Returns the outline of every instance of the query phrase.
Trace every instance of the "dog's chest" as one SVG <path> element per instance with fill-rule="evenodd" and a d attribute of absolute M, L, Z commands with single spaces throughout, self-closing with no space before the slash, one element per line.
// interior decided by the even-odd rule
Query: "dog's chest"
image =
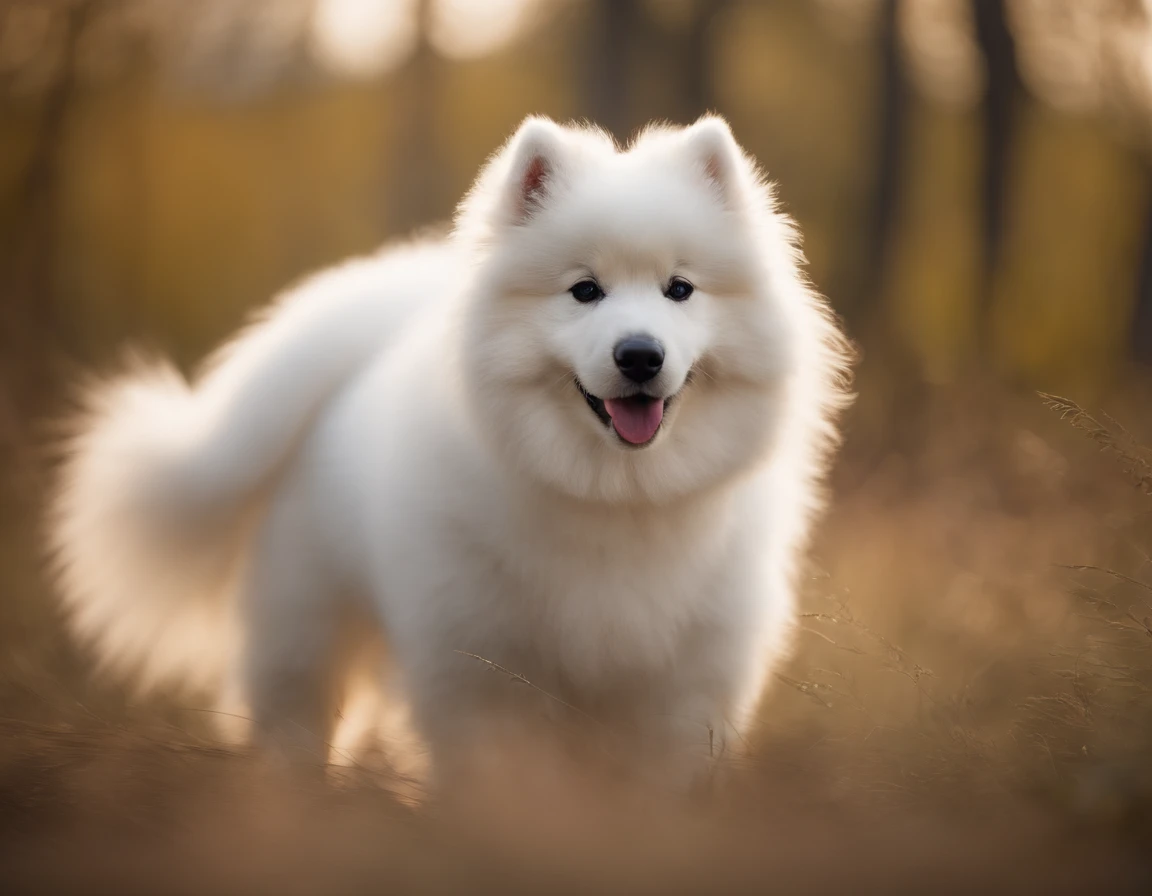
<path fill-rule="evenodd" d="M 547 515 L 523 513 L 508 518 L 502 538 L 488 541 L 487 549 L 500 552 L 501 581 L 494 596 L 509 633 L 521 642 L 519 647 L 541 658 L 554 658 L 563 674 L 582 681 L 609 678 L 628 672 L 662 674 L 701 633 L 723 623 L 740 563 L 728 519 L 710 508 L 692 515 L 619 512 L 581 512 Z"/>

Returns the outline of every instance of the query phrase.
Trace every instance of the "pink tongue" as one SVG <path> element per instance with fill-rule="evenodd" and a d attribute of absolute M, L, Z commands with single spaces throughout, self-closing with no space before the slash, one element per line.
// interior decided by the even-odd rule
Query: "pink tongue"
<path fill-rule="evenodd" d="M 662 420 L 664 408 L 664 400 L 626 398 L 624 399 L 605 399 L 604 404 L 618 435 L 626 441 L 633 444 L 642 444 L 648 442 L 655 434 Z"/>

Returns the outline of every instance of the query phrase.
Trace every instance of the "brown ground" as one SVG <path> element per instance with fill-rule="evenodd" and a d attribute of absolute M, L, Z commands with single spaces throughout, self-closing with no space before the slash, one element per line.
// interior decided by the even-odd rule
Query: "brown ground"
<path fill-rule="evenodd" d="M 711 801 L 688 806 L 521 768 L 514 783 L 437 807 L 411 810 L 391 795 L 388 778 L 350 770 L 334 782 L 287 780 L 206 740 L 201 718 L 172 706 L 134 703 L 89 676 L 86 664 L 61 637 L 37 564 L 32 518 L 40 480 L 33 464 L 8 484 L 0 539 L 0 742 L 0 892 L 353 893 L 392 889 L 429 891 L 812 892 L 1152 892 L 1152 601 L 1147 498 L 1138 487 L 1142 456 L 1134 443 L 1120 462 L 1026 397 L 991 407 L 956 395 L 941 396 L 928 429 L 937 435 L 894 454 L 850 450 L 836 477 L 836 502 L 819 539 L 797 654 L 763 708 L 763 727 Z"/>

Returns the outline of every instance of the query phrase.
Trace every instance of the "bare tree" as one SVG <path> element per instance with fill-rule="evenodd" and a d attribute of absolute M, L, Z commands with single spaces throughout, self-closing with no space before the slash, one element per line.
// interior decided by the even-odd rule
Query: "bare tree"
<path fill-rule="evenodd" d="M 972 11 L 977 44 L 983 57 L 986 76 L 986 86 L 981 107 L 982 129 L 981 216 L 982 272 L 978 323 L 981 350 L 986 350 L 988 346 L 993 286 L 1002 256 L 1008 175 L 1016 132 L 1017 114 L 1022 88 L 1015 40 L 1009 26 L 1005 0 L 972 0 Z"/>
<path fill-rule="evenodd" d="M 443 62 L 429 42 L 431 0 L 418 0 L 417 15 L 418 36 L 416 46 L 404 67 L 396 73 L 393 89 L 396 101 L 394 125 L 390 130 L 394 159 L 388 191 L 389 205 L 383 217 L 392 233 L 403 233 L 429 223 L 428 216 L 449 213 L 451 199 L 445 193 L 438 171 L 435 123 Z"/>
<path fill-rule="evenodd" d="M 869 264 L 864 290 L 864 298 L 871 304 L 875 304 L 889 277 L 897 234 L 897 217 L 902 199 L 903 171 L 906 163 L 908 123 L 911 93 L 900 46 L 900 19 L 903 0 L 882 0 L 878 22 L 878 51 L 880 59 L 880 83 L 875 185 L 871 205 L 869 235 Z"/>
<path fill-rule="evenodd" d="M 578 57 L 577 61 L 585 70 L 586 105 L 589 116 L 618 139 L 625 139 L 636 125 L 631 90 L 630 63 L 636 54 L 638 39 L 642 33 L 644 13 L 638 0 L 596 0 L 591 4 L 589 45 L 592 58 L 586 59 Z"/>
<path fill-rule="evenodd" d="M 675 69 L 679 74 L 678 106 L 685 122 L 691 121 L 708 111 L 716 111 L 717 103 L 714 89 L 715 53 L 714 26 L 716 20 L 730 5 L 730 0 L 692 0 L 684 33 L 677 45 L 678 50 Z"/>
<path fill-rule="evenodd" d="M 1144 363 L 1152 363 L 1152 195 L 1145 202 L 1144 218 L 1142 228 L 1131 331 L 1131 346 L 1134 359 Z"/>
<path fill-rule="evenodd" d="M 77 92 L 79 47 L 84 33 L 99 14 L 107 11 L 108 0 L 76 0 L 59 4 L 53 12 L 59 36 L 58 63 L 42 98 L 28 161 L 13 198 L 14 215 L 0 253 L 0 358 L 4 359 L 3 377 L 10 391 L 7 399 L 17 407 L 35 399 L 47 377 L 46 361 L 50 335 L 59 333 L 60 318 L 57 307 L 56 284 L 60 195 L 65 132 Z"/>

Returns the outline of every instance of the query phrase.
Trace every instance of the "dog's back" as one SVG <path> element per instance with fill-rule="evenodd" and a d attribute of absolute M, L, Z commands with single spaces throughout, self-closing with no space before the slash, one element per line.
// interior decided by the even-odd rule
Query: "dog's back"
<path fill-rule="evenodd" d="M 398 337 L 413 309 L 446 293 L 455 264 L 448 243 L 427 241 L 404 246 L 318 274 L 288 292 L 210 360 L 193 385 L 168 363 L 135 360 L 122 375 L 89 385 L 72 425 L 50 517 L 50 542 L 63 598 L 74 633 L 93 647 L 98 661 L 142 690 L 161 685 L 222 692 L 238 640 L 233 595 L 236 575 L 261 498 L 327 403 L 374 357 Z"/>

